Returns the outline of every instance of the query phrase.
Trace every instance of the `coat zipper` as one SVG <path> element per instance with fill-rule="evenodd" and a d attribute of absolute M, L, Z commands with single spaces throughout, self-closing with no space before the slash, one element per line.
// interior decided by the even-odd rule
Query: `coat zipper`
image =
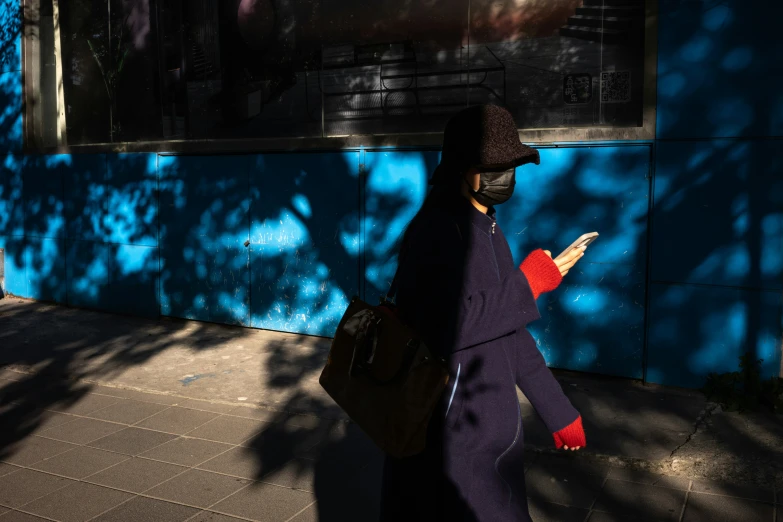
<path fill-rule="evenodd" d="M 500 276 L 499 267 L 496 254 L 494 248 L 494 241 L 490 235 L 490 244 L 493 255 L 493 259 L 496 270 L 496 275 L 500 281 Z M 491 234 L 494 235 L 495 231 L 496 222 L 494 218 L 492 218 L 492 223 Z"/>
<path fill-rule="evenodd" d="M 503 476 L 499 469 L 500 462 L 517 444 L 521 430 L 521 410 L 517 401 L 517 429 L 513 440 L 511 444 L 495 461 L 495 468 L 496 472 L 508 489 L 509 493 L 509 507 L 513 499 L 513 489 Z M 494 241 L 490 237 L 490 242 L 497 275 L 500 277 L 499 268 L 496 254 L 494 248 Z M 497 222 L 493 215 L 491 226 L 491 235 L 495 234 Z M 512 382 L 513 380 L 513 373 L 512 375 Z"/>
<path fill-rule="evenodd" d="M 515 436 L 511 444 L 495 461 L 495 468 L 496 472 L 508 489 L 509 493 L 509 507 L 513 499 L 513 489 L 503 476 L 499 469 L 500 462 L 517 444 L 521 430 L 521 409 L 517 400 L 517 427 Z M 490 239 L 491 246 L 497 274 L 500 278 L 499 268 L 496 254 L 494 248 L 494 241 Z M 492 218 L 491 235 L 495 234 L 497 222 L 494 216 Z"/>
<path fill-rule="evenodd" d="M 447 417 L 449 412 L 458 386 L 461 368 L 461 364 L 462 363 L 458 364 L 458 369 L 456 375 L 454 384 L 447 408 L 446 412 L 445 417 Z"/>

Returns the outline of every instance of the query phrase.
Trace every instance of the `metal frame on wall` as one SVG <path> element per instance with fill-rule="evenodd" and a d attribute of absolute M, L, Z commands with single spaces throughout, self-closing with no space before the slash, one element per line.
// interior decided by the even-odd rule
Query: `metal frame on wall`
<path fill-rule="evenodd" d="M 52 139 L 45 139 L 45 119 L 40 107 L 40 96 L 36 91 L 41 75 L 40 61 L 41 46 L 37 41 L 40 32 L 31 27 L 26 27 L 23 34 L 24 151 L 30 153 L 58 154 L 65 153 L 94 153 L 165 152 L 189 154 L 247 153 L 281 151 L 323 151 L 367 148 L 406 149 L 440 147 L 442 140 L 442 132 L 380 134 L 359 134 L 323 137 L 302 137 L 219 139 L 189 139 L 83 144 L 68 144 L 66 136 L 62 84 L 57 91 L 57 116 Z M 533 144 L 634 141 L 653 141 L 656 134 L 656 103 L 658 0 L 645 0 L 645 22 L 642 126 L 615 127 L 604 126 L 520 129 L 519 134 L 523 142 Z M 40 0 L 22 0 L 26 22 L 40 23 L 39 8 Z M 55 45 L 55 63 L 58 73 L 62 70 L 60 52 L 61 46 Z"/>

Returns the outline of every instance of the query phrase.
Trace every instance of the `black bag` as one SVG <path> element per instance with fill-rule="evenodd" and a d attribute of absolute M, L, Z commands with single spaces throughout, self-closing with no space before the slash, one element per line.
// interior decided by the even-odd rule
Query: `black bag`
<path fill-rule="evenodd" d="M 357 297 L 353 298 L 339 324 L 332 343 L 327 363 L 320 377 L 320 384 L 353 421 L 386 453 L 398 458 L 414 455 L 424 450 L 429 421 L 449 378 L 445 362 L 430 351 L 417 334 L 401 321 L 392 302 L 396 289 L 396 274 L 389 293 L 379 306 L 371 306 Z"/>

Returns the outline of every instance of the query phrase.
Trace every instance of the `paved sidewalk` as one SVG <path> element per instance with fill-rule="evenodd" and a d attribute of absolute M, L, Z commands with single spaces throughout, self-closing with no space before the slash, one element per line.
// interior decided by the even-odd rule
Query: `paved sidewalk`
<path fill-rule="evenodd" d="M 359 430 L 345 420 L 316 383 L 329 341 L 270 332 L 172 320 L 144 320 L 6 299 L 0 301 L 0 387 L 0 521 L 238 521 L 376 521 L 382 456 Z M 535 521 L 773 521 L 783 522 L 783 494 L 780 483 L 782 424 L 778 416 L 739 417 L 716 412 L 695 392 L 558 372 L 561 384 L 585 417 L 589 448 L 576 454 L 552 453 L 550 436 L 522 397 L 528 457 L 525 464 L 532 515 Z"/>

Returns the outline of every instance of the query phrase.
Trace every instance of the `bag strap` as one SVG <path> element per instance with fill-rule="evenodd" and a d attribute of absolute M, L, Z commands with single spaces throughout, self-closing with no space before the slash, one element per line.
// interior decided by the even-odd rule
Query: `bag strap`
<path fill-rule="evenodd" d="M 397 269 L 394 276 L 388 291 L 386 295 L 382 299 L 382 304 L 389 304 L 393 303 L 396 296 L 398 284 L 398 278 L 403 259 L 401 255 L 400 257 Z"/>

